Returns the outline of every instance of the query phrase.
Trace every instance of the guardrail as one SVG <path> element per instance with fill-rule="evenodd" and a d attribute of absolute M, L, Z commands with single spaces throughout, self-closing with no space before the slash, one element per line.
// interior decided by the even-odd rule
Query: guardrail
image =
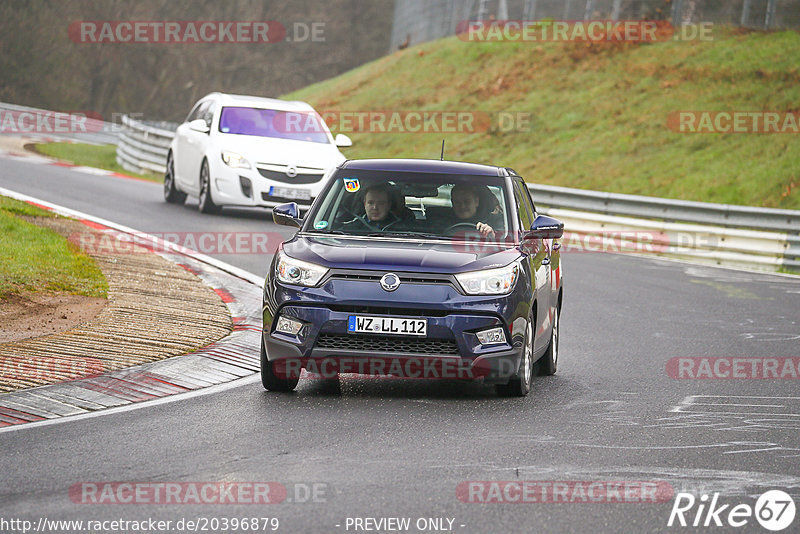
<path fill-rule="evenodd" d="M 592 236 L 597 239 L 582 244 L 579 239 L 571 248 L 567 242 L 567 249 L 576 248 L 585 250 L 587 246 L 609 252 L 625 252 L 664 256 L 689 260 L 701 263 L 773 271 L 784 269 L 800 271 L 800 210 L 772 209 L 687 201 L 601 192 L 532 184 L 529 188 L 537 206 L 546 206 L 542 211 L 554 217 L 564 220 L 567 230 L 579 236 Z M 627 250 L 613 250 L 626 241 L 630 243 Z"/>
<path fill-rule="evenodd" d="M 531 184 L 529 188 L 536 204 L 578 210 L 583 210 L 611 215 L 621 215 L 664 220 L 674 222 L 688 222 L 728 227 L 800 233 L 800 210 L 773 209 L 668 199 L 652 197 L 601 192 L 553 186 Z"/>
<path fill-rule="evenodd" d="M 117 144 L 119 132 L 119 127 L 112 123 L 93 118 L 94 113 L 66 112 L 57 112 L 43 109 L 0 102 L 0 112 L 3 116 L 0 122 L 0 134 L 9 135 L 18 135 L 48 139 L 74 141 L 93 144 Z"/>
<path fill-rule="evenodd" d="M 667 199 L 575 189 L 563 187 L 532 184 L 528 186 L 538 207 L 545 207 L 542 211 L 565 221 L 569 236 L 592 236 L 600 239 L 600 250 L 628 252 L 604 246 L 602 239 L 633 241 L 642 254 L 652 254 L 712 264 L 773 271 L 784 269 L 800 270 L 800 211 L 751 207 Z M 166 154 L 176 125 L 168 123 L 147 123 L 124 116 L 122 120 L 123 130 L 117 149 L 117 160 L 124 168 L 136 172 L 148 171 L 161 173 L 165 171 Z M 597 246 L 597 242 L 590 240 L 583 243 L 572 243 L 585 249 Z M 567 242 L 567 252 L 573 248 Z"/>
<path fill-rule="evenodd" d="M 163 174 L 166 169 L 166 159 L 169 146 L 174 136 L 174 131 L 178 125 L 171 123 L 154 123 L 136 120 L 124 115 L 121 120 L 122 124 L 122 131 L 117 146 L 116 159 L 119 165 L 129 171 L 138 173 L 149 172 Z"/>

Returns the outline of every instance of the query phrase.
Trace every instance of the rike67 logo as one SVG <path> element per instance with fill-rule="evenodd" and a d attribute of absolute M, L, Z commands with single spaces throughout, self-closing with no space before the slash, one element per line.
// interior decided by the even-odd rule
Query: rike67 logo
<path fill-rule="evenodd" d="M 698 500 L 692 493 L 677 493 L 669 518 L 667 526 L 718 527 L 725 526 L 735 528 L 743 527 L 749 523 L 753 517 L 763 528 L 774 532 L 781 531 L 789 527 L 794 521 L 796 513 L 796 507 L 794 501 L 790 495 L 780 490 L 770 490 L 759 496 L 754 507 L 747 503 L 735 504 L 719 504 L 719 493 L 714 493 L 709 502 L 709 495 L 703 493 Z"/>

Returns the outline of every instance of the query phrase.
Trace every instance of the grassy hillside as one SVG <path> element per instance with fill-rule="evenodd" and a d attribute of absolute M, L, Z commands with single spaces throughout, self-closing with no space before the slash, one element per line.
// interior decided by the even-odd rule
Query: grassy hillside
<path fill-rule="evenodd" d="M 397 52 L 332 79 L 283 96 L 309 101 L 319 110 L 398 110 L 523 111 L 532 114 L 532 128 L 527 132 L 502 132 L 495 128 L 482 133 L 447 134 L 447 158 L 511 166 L 532 182 L 615 192 L 768 207 L 800 208 L 800 134 L 683 134 L 667 129 L 667 117 L 673 111 L 800 111 L 800 35 L 796 32 L 768 33 L 716 28 L 712 42 L 668 42 L 649 44 L 521 43 L 468 43 L 454 37 Z M 386 133 L 377 134 L 353 133 L 355 145 L 344 153 L 349 157 L 438 157 L 442 134 Z"/>

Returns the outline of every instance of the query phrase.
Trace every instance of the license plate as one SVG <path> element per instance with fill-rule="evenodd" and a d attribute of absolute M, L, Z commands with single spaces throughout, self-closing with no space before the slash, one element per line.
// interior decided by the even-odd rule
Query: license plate
<path fill-rule="evenodd" d="M 310 190 L 302 189 L 280 187 L 270 186 L 269 195 L 289 199 L 310 200 L 311 197 Z"/>
<path fill-rule="evenodd" d="M 374 333 L 404 335 L 426 336 L 427 331 L 427 319 L 421 319 L 398 318 L 388 317 L 349 316 L 348 325 L 348 331 L 355 333 Z"/>

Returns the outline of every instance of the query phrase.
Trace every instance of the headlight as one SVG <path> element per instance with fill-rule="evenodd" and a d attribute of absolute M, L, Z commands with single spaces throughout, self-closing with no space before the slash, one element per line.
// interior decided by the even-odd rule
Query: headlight
<path fill-rule="evenodd" d="M 507 266 L 501 268 L 463 273 L 454 275 L 467 295 L 502 295 L 510 293 L 513 288 L 518 276 L 519 265 L 515 262 Z"/>
<path fill-rule="evenodd" d="M 288 257 L 284 253 L 280 252 L 276 267 L 276 275 L 280 281 L 288 284 L 312 287 L 316 285 L 328 271 L 328 268 L 307 262 Z"/>
<path fill-rule="evenodd" d="M 242 156 L 236 153 L 228 151 L 221 151 L 221 157 L 224 163 L 231 167 L 236 168 L 250 169 L 251 167 L 249 162 Z"/>

